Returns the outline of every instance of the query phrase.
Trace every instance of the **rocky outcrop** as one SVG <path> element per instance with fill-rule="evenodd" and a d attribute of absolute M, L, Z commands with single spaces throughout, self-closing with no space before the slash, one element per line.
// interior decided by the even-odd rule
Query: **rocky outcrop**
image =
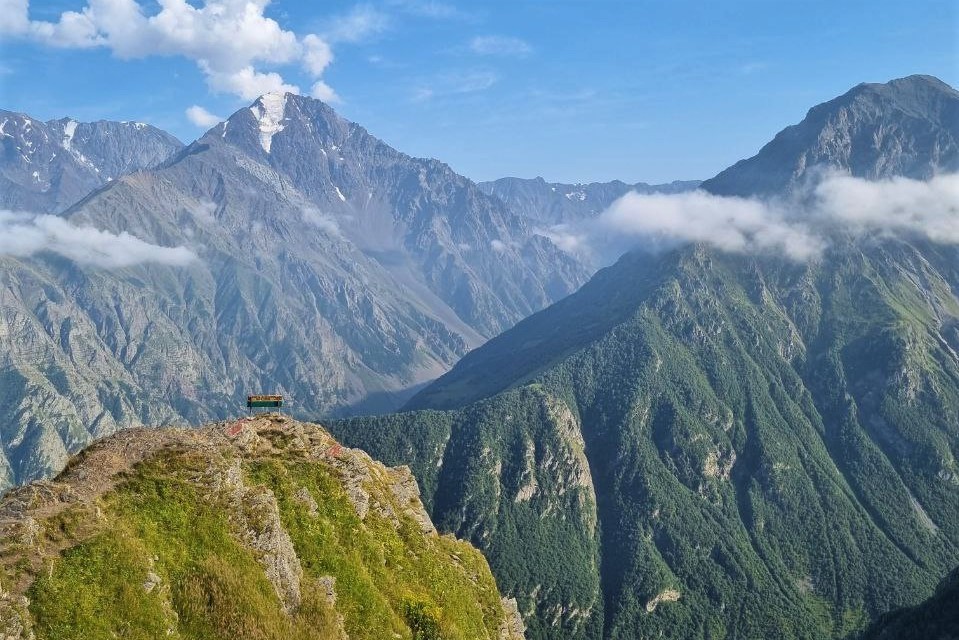
<path fill-rule="evenodd" d="M 78 455 L 59 478 L 14 489 L 0 504 L 0 640 L 37 640 L 81 637 L 91 629 L 110 629 L 118 608 L 145 607 L 154 613 L 126 610 L 114 629 L 129 632 L 131 621 L 161 618 L 166 635 L 186 635 L 198 618 L 239 639 L 269 637 L 278 630 L 312 629 L 312 637 L 347 640 L 357 628 L 363 638 L 382 624 L 378 637 L 388 637 L 412 623 L 409 610 L 458 637 L 515 640 L 524 637 L 514 601 L 501 600 L 483 557 L 469 545 L 437 534 L 420 500 L 418 487 L 408 468 L 389 469 L 360 450 L 340 446 L 323 428 L 274 414 L 214 424 L 198 429 L 128 430 L 105 439 Z M 71 560 L 102 544 L 112 545 L 111 566 L 140 566 L 127 585 L 125 574 L 101 574 L 95 561 L 81 560 L 83 581 L 74 581 Z M 94 584 L 105 609 L 72 608 L 77 601 L 53 593 L 81 594 Z M 137 605 L 109 605 L 109 601 L 131 591 L 143 594 Z M 162 531 L 163 547 L 151 542 L 152 530 Z M 341 594 L 335 586 L 345 576 L 351 587 Z M 70 627 L 55 626 L 60 615 L 71 617 Z M 230 575 L 245 575 L 232 592 Z M 157 516 L 172 518 L 158 530 Z M 370 599 L 357 608 L 357 592 Z M 183 593 L 196 594 L 197 601 L 184 600 Z M 134 631 L 150 634 L 148 626 Z"/>

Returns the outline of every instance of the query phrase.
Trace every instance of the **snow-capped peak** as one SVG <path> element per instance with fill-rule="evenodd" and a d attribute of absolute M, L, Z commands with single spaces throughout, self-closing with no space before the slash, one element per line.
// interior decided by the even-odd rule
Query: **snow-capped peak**
<path fill-rule="evenodd" d="M 260 144 L 266 153 L 270 153 L 273 136 L 284 129 L 283 121 L 287 97 L 287 93 L 267 93 L 260 97 L 250 109 L 258 123 Z"/>
<path fill-rule="evenodd" d="M 63 134 L 63 139 L 62 141 L 63 147 L 69 150 L 71 149 L 71 145 L 78 123 L 72 119 L 68 119 L 64 125 Z"/>

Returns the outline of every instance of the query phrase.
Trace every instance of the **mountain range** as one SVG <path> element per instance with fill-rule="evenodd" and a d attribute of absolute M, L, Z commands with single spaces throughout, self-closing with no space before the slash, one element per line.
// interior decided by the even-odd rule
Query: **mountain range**
<path fill-rule="evenodd" d="M 444 372 L 463 354 L 522 318 L 575 290 L 589 276 L 588 269 L 534 230 L 531 223 L 439 161 L 413 158 L 394 150 L 319 101 L 290 94 L 270 94 L 243 108 L 184 149 L 169 141 L 170 156 L 157 166 L 114 177 L 59 214 L 57 218 L 15 219 L 10 236 L 40 238 L 33 254 L 0 257 L 0 485 L 4 487 L 56 472 L 70 454 L 99 436 L 136 424 L 186 424 L 234 414 L 248 392 L 285 393 L 296 415 L 395 408 L 419 386 Z M 44 125 L 23 117 L 3 129 L 34 134 L 4 138 L 7 152 L 35 163 L 57 152 L 52 168 L 90 168 L 89 180 L 163 156 L 146 152 L 146 142 L 158 136 L 153 129 L 119 123 L 73 126 L 69 120 Z M 35 215 L 73 197 L 74 182 L 42 176 L 40 193 L 15 161 L 5 164 L 5 176 L 21 179 L 21 195 L 8 206 L 33 207 Z M 101 243 L 109 241 L 129 257 L 124 263 L 103 268 Z M 116 151 L 136 151 L 105 163 L 105 137 Z M 176 248 L 176 265 L 164 260 Z"/>
<path fill-rule="evenodd" d="M 103 182 L 75 203 L 0 215 L 0 225 L 31 238 L 32 250 L 0 256 L 0 487 L 51 474 L 91 440 L 135 424 L 194 423 L 235 413 L 248 390 L 283 392 L 299 415 L 404 409 L 395 413 L 326 421 L 333 436 L 392 465 L 409 465 L 432 523 L 481 549 L 503 596 L 515 599 L 529 639 L 579 639 L 766 637 L 823 639 L 892 632 L 916 619 L 934 619 L 959 557 L 959 245 L 909 230 L 836 233 L 817 254 L 801 259 L 770 250 L 724 251 L 708 243 L 642 245 L 598 272 L 550 239 L 556 226 L 595 218 L 603 205 L 630 191 L 688 195 L 697 183 L 569 185 L 511 179 L 476 185 L 438 161 L 411 158 L 384 144 L 319 101 L 288 94 L 268 94 L 169 156 Z M 910 76 L 881 85 L 864 84 L 816 108 L 749 158 L 697 186 L 696 199 L 739 196 L 753 202 L 794 200 L 824 176 L 932 179 L 959 169 L 959 92 L 929 76 Z M 156 530 L 153 513 L 207 513 L 171 490 L 197 480 L 182 442 L 156 460 L 185 465 L 169 487 L 169 469 L 136 466 L 129 478 L 138 491 L 114 501 L 109 517 L 145 533 Z M 298 466 L 256 462 L 247 472 L 283 501 L 311 482 Z M 101 552 L 83 546 L 76 566 L 35 581 L 30 603 L 76 591 L 73 570 Z M 303 429 L 264 425 L 253 456 L 296 445 Z M 421 623 L 427 602 L 412 621 L 391 605 L 385 617 L 401 635 Z M 199 455 L 222 445 L 222 424 L 195 437 Z M 497 593 L 482 591 L 495 613 L 480 624 L 492 631 L 505 613 Z M 104 441 L 105 460 L 114 460 L 112 445 L 150 436 L 137 429 Z M 276 602 L 267 599 L 248 622 L 274 619 Z M 210 571 L 200 590 L 237 576 Z M 60 519 L 42 530 L 69 534 L 71 523 Z M 14 493 L 49 498 L 43 483 Z M 104 264 L 104 242 L 124 257 Z M 247 577 L 266 589 L 262 576 L 247 562 Z M 137 572 L 138 554 L 119 554 Z M 26 186 L 32 173 L 8 172 Z M 302 504 L 288 519 L 302 524 Z"/>
<path fill-rule="evenodd" d="M 627 193 L 633 192 L 643 194 L 674 194 L 695 190 L 701 182 L 693 180 L 654 185 L 641 182 L 630 184 L 617 180 L 601 183 L 576 184 L 550 183 L 540 177 L 529 179 L 506 177 L 494 181 L 477 183 L 483 191 L 502 200 L 512 209 L 534 223 L 546 229 L 558 225 L 575 223 L 598 216 L 615 201 Z"/>
<path fill-rule="evenodd" d="M 821 254 L 802 261 L 770 251 L 727 252 L 705 243 L 629 252 L 569 297 L 532 316 L 463 357 L 452 370 L 417 394 L 400 414 L 332 423 L 333 433 L 393 464 L 409 464 L 423 486 L 425 502 L 439 528 L 469 539 L 485 553 L 503 591 L 517 599 L 531 638 L 849 638 L 883 613 L 924 600 L 959 558 L 959 247 L 914 233 L 846 233 L 835 236 Z M 882 85 L 863 85 L 810 111 L 805 120 L 781 133 L 755 157 L 741 162 L 701 186 L 707 193 L 786 198 L 805 182 L 840 170 L 864 179 L 900 176 L 926 178 L 956 167 L 959 93 L 937 80 L 918 75 Z"/>
<path fill-rule="evenodd" d="M 0 209 L 23 210 L 38 213 L 56 213 L 70 206 L 95 189 L 123 175 L 156 166 L 183 147 L 182 143 L 170 134 L 145 123 L 104 121 L 81 123 L 69 118 L 42 122 L 25 115 L 0 109 Z"/>

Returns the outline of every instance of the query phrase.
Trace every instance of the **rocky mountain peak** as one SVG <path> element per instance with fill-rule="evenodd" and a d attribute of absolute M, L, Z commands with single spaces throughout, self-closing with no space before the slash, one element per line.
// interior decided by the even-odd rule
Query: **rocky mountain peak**
<path fill-rule="evenodd" d="M 927 179 L 937 173 L 959 170 L 959 92 L 932 76 L 914 75 L 884 83 L 862 83 L 841 96 L 811 108 L 803 121 L 780 132 L 753 157 L 739 162 L 702 184 L 702 188 L 720 195 L 762 196 L 793 191 L 824 171 L 838 171 L 869 179 L 903 176 L 918 179 Z"/>

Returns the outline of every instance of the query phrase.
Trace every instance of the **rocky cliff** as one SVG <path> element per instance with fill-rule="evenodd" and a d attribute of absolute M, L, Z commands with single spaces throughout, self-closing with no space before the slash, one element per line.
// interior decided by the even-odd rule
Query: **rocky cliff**
<path fill-rule="evenodd" d="M 0 636 L 5 639 L 134 638 L 415 638 L 445 638 L 515 640 L 524 636 L 514 601 L 501 599 L 483 556 L 468 544 L 437 533 L 420 500 L 418 486 L 407 467 L 387 468 L 361 451 L 340 446 L 323 428 L 274 414 L 208 425 L 198 430 L 127 430 L 84 450 L 54 482 L 41 481 L 12 491 L 0 504 Z"/>

